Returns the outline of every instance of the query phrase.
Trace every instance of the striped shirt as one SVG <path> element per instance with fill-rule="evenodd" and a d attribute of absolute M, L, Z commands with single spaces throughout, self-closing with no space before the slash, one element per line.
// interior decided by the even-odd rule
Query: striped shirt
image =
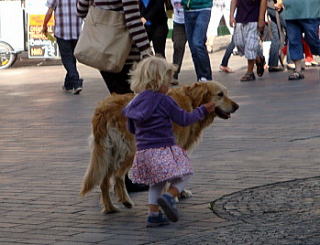
<path fill-rule="evenodd" d="M 54 16 L 55 22 L 54 33 L 56 37 L 66 40 L 74 40 L 78 39 L 81 31 L 82 25 L 82 19 L 77 16 L 77 11 L 76 6 L 77 0 L 48 0 L 46 4 L 48 8 L 52 8 L 54 11 Z"/>
<path fill-rule="evenodd" d="M 94 5 L 100 8 L 108 10 L 119 11 L 124 11 L 125 22 L 131 37 L 133 41 L 133 45 L 128 58 L 125 64 L 130 64 L 136 61 L 140 61 L 141 56 L 146 55 L 151 53 L 150 45 L 146 31 L 141 20 L 141 18 L 138 0 L 94 0 Z M 87 15 L 90 3 L 93 1 L 89 0 L 78 0 L 77 8 L 78 16 L 83 17 Z"/>

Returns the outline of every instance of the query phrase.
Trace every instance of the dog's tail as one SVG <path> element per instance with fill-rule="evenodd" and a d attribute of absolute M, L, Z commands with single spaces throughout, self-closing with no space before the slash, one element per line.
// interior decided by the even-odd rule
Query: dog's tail
<path fill-rule="evenodd" d="M 90 163 L 86 171 L 83 181 L 82 187 L 80 193 L 83 196 L 94 188 L 95 186 L 100 184 L 105 176 L 107 172 L 107 168 L 108 166 L 106 162 L 105 152 L 105 148 L 102 144 L 98 143 L 94 140 L 92 135 L 89 140 L 90 140 L 91 148 L 92 150 Z"/>

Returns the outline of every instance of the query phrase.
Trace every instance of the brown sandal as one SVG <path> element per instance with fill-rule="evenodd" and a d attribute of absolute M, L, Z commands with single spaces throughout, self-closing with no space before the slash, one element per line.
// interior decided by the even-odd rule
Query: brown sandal
<path fill-rule="evenodd" d="M 256 79 L 254 73 L 251 73 L 247 72 L 240 80 L 240 81 L 245 82 L 250 81 L 254 81 Z"/>

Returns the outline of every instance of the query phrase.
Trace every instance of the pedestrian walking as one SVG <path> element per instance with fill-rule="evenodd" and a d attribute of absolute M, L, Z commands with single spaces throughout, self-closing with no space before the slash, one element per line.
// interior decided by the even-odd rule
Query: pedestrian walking
<path fill-rule="evenodd" d="M 235 45 L 233 39 L 233 35 L 232 38 L 226 49 L 222 60 L 219 68 L 220 70 L 226 73 L 232 73 L 233 71 L 229 66 L 228 68 L 228 64 L 231 54 L 232 54 L 235 47 Z"/>
<path fill-rule="evenodd" d="M 214 105 L 212 102 L 202 105 L 191 112 L 188 112 L 179 107 L 175 101 L 166 94 L 176 68 L 173 64 L 169 64 L 165 59 L 158 57 L 149 57 L 140 62 L 132 73 L 131 82 L 131 88 L 137 95 L 126 107 L 123 112 L 128 119 L 128 123 L 129 131 L 135 135 L 137 149 L 131 170 L 129 172 L 129 176 L 134 183 L 141 183 L 149 185 L 148 201 L 149 207 L 149 215 L 147 219 L 147 227 L 154 227 L 169 224 L 169 220 L 175 222 L 178 220 L 178 211 L 175 203 L 175 199 L 184 189 L 187 181 L 193 173 L 191 165 L 185 151 L 180 146 L 176 145 L 172 129 L 172 121 L 181 126 L 186 126 L 204 118 L 207 113 L 214 111 Z M 171 183 L 168 191 L 161 195 L 162 192 L 167 182 Z M 159 205 L 165 213 L 165 216 L 159 211 Z"/>
<path fill-rule="evenodd" d="M 177 65 L 177 69 L 173 76 L 174 78 L 173 82 L 170 84 L 174 85 L 178 85 L 178 77 L 181 70 L 182 63 L 185 51 L 185 47 L 187 40 L 185 28 L 184 15 L 184 10 L 180 0 L 171 0 L 171 5 L 172 3 L 174 13 L 173 18 L 173 32 L 172 36 L 173 46 L 173 64 Z"/>
<path fill-rule="evenodd" d="M 284 70 L 283 67 L 279 67 L 279 60 L 280 48 L 285 44 L 280 42 L 284 41 L 285 40 L 282 40 L 281 35 L 282 29 L 278 29 L 281 28 L 281 23 L 277 23 L 277 21 L 281 21 L 281 17 L 277 11 L 274 6 L 275 2 L 274 0 L 268 0 L 267 3 L 267 13 L 269 21 L 268 22 L 268 28 L 270 32 L 271 40 L 271 44 L 269 52 L 268 67 L 268 71 L 271 72 L 279 72 Z"/>
<path fill-rule="evenodd" d="M 255 80 L 255 76 L 253 72 L 254 67 L 255 63 L 257 67 L 257 75 L 262 76 L 264 72 L 265 59 L 262 52 L 262 48 L 260 44 L 260 37 L 264 30 L 265 22 L 265 14 L 267 6 L 267 0 L 232 0 L 230 10 L 230 26 L 235 27 L 233 38 L 235 44 L 237 48 L 240 55 L 244 55 L 247 60 L 247 71 L 245 75 L 239 81 L 251 81 Z M 236 9 L 237 10 L 236 17 L 235 14 Z"/>
<path fill-rule="evenodd" d="M 141 20 L 139 5 L 139 2 L 135 0 L 93 0 L 93 4 L 97 7 L 103 9 L 115 11 L 123 11 L 125 18 L 125 23 L 132 39 L 133 43 L 130 53 L 122 70 L 118 73 L 106 71 L 100 71 L 101 74 L 108 88 L 110 93 L 115 93 L 122 94 L 131 92 L 129 82 L 128 84 L 129 76 L 129 72 L 132 67 L 133 63 L 140 61 L 143 56 L 147 56 L 152 53 L 150 45 L 146 31 Z M 89 7 L 92 3 L 92 0 L 78 0 L 77 7 L 77 12 L 80 17 L 85 18 L 88 12 Z"/>
<path fill-rule="evenodd" d="M 182 4 L 184 8 L 185 27 L 187 38 L 191 52 L 197 78 L 198 81 L 205 81 L 212 80 L 212 73 L 210 61 L 206 45 L 208 24 L 209 24 L 211 13 L 212 4 L 212 0 L 200 0 L 194 1 L 186 0 L 182 0 Z"/>
<path fill-rule="evenodd" d="M 319 35 L 320 13 L 320 0 L 310 0 L 306 1 L 294 0 L 278 0 L 276 6 L 278 8 L 282 8 L 284 5 L 284 18 L 286 21 L 287 32 L 289 44 L 289 50 L 290 56 L 293 61 L 295 65 L 295 69 L 293 73 L 289 74 L 288 79 L 291 80 L 297 80 L 304 79 L 304 75 L 302 72 L 303 48 L 303 41 L 302 43 L 303 33 L 306 41 L 310 47 L 312 54 L 316 55 L 320 55 L 320 40 Z"/>
<path fill-rule="evenodd" d="M 152 44 L 155 54 L 161 56 L 165 58 L 165 53 L 166 41 L 168 32 L 167 17 L 165 9 L 165 4 L 164 0 L 140 0 L 141 19 L 147 32 L 149 40 Z"/>
<path fill-rule="evenodd" d="M 66 71 L 67 72 L 65 77 L 64 84 L 62 87 L 65 92 L 73 92 L 73 94 L 78 94 L 82 91 L 83 81 L 79 76 L 76 64 L 76 59 L 73 53 L 79 37 L 81 31 L 82 25 L 82 19 L 77 16 L 77 11 L 76 6 L 77 0 L 48 0 L 46 4 L 48 8 L 47 12 L 45 16 L 42 29 L 42 33 L 47 36 L 48 34 L 48 29 L 47 25 L 53 14 L 54 14 L 55 25 L 54 30 L 54 36 L 56 37 L 61 57 L 61 60 Z"/>

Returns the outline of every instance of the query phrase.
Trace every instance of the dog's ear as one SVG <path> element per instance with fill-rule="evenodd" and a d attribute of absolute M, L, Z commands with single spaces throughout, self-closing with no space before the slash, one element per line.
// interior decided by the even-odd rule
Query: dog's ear
<path fill-rule="evenodd" d="M 202 104 L 209 102 L 212 96 L 212 95 L 206 83 L 202 83 L 196 82 L 191 85 L 186 87 L 185 89 L 186 95 L 190 97 L 192 102 L 192 107 L 195 108 L 201 105 Z"/>

